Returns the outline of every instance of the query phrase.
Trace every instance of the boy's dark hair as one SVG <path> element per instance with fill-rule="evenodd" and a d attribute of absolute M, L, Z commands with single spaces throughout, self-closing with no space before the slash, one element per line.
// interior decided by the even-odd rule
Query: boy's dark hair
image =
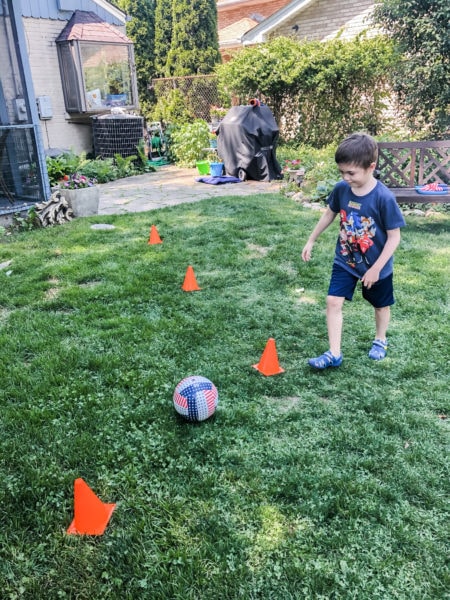
<path fill-rule="evenodd" d="M 352 164 L 367 169 L 373 163 L 377 161 L 378 155 L 378 149 L 376 141 L 369 135 L 362 133 L 354 133 L 349 136 L 340 143 L 335 153 L 335 160 L 337 164 Z"/>

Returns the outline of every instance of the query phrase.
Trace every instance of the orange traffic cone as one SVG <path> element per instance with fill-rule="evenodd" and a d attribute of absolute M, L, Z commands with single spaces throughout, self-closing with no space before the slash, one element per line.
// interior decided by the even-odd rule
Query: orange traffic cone
<path fill-rule="evenodd" d="M 277 354 L 275 341 L 273 338 L 269 338 L 264 351 L 258 364 L 252 366 L 266 376 L 270 376 L 282 373 L 285 371 L 279 364 Z"/>
<path fill-rule="evenodd" d="M 162 242 L 156 227 L 157 226 L 153 225 L 151 227 L 149 239 L 148 244 L 150 245 L 157 244 L 161 244 Z"/>
<path fill-rule="evenodd" d="M 188 266 L 185 277 L 184 282 L 182 286 L 182 289 L 187 292 L 194 291 L 198 291 L 201 289 L 198 285 L 196 279 L 192 266 Z"/>
<path fill-rule="evenodd" d="M 107 504 L 102 502 L 85 482 L 82 478 L 77 478 L 74 483 L 74 518 L 71 524 L 67 530 L 67 534 L 73 534 L 102 535 L 105 530 L 116 504 Z"/>

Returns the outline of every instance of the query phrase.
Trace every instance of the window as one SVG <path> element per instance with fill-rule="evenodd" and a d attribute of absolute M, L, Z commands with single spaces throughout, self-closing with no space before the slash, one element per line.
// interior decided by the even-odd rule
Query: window
<path fill-rule="evenodd" d="M 113 106 L 129 106 L 135 104 L 132 90 L 129 48 L 124 45 L 110 45 L 87 43 L 80 43 L 82 69 L 87 110 L 96 110 L 100 108 L 107 108 Z"/>
<path fill-rule="evenodd" d="M 95 14 L 77 11 L 56 40 L 66 107 L 69 113 L 101 113 L 118 106 L 130 109 L 138 107 L 136 78 L 134 64 L 133 44 L 126 36 L 98 18 Z M 79 27 L 80 23 L 85 27 Z"/>

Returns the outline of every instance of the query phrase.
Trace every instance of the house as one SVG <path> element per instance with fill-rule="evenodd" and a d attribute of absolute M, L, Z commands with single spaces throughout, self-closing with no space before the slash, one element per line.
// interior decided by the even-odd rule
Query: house
<path fill-rule="evenodd" d="M 242 46 L 241 39 L 244 34 L 272 15 L 291 1 L 289 0 L 218 0 L 217 4 L 219 48 L 224 61 L 228 60 L 230 56 L 230 51 L 240 48 Z"/>
<path fill-rule="evenodd" d="M 218 0 L 217 4 L 218 22 L 218 31 L 243 19 L 251 19 L 257 23 L 262 21 L 267 18 L 290 2 L 290 0 Z"/>
<path fill-rule="evenodd" d="M 374 6 L 373 0 L 293 0 L 282 8 L 249 31 L 242 38 L 242 44 L 247 45 L 265 41 L 270 38 L 281 36 L 293 36 L 299 39 L 319 40 L 323 41 L 335 37 L 339 34 L 343 39 L 353 37 L 365 29 L 370 28 L 369 18 Z"/>
<path fill-rule="evenodd" d="M 50 193 L 45 156 L 55 149 L 72 149 L 76 152 L 93 150 L 93 116 L 110 113 L 113 106 L 121 106 L 130 111 L 138 108 L 136 80 L 132 42 L 125 35 L 126 15 L 106 0 L 3 0 L 0 4 L 0 149 L 0 211 L 16 210 L 20 206 L 47 199 Z"/>
<path fill-rule="evenodd" d="M 310 39 L 327 40 L 339 35 L 344 38 L 350 38 L 371 27 L 369 19 L 374 6 L 374 0 L 295 0 L 288 2 L 259 2 L 251 0 L 223 0 L 218 2 L 220 50 L 225 60 L 229 57 L 231 51 L 247 45 L 257 44 L 278 36 L 288 36 L 300 39 Z M 265 18 L 257 19 L 257 15 L 261 15 Z M 237 19 L 232 22 L 231 17 Z"/>

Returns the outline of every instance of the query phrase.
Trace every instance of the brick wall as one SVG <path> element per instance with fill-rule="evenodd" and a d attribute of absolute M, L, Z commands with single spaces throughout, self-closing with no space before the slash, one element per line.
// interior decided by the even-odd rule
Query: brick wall
<path fill-rule="evenodd" d="M 218 10 L 218 30 L 222 29 L 244 18 L 252 18 L 252 14 L 257 14 L 267 18 L 291 1 L 292 0 L 246 0 L 228 5 L 227 4 L 221 6 L 220 1 L 217 6 Z"/>
<path fill-rule="evenodd" d="M 344 28 L 342 38 L 351 38 L 364 29 L 371 27 L 367 19 L 374 5 L 373 0 L 341 0 L 337 1 L 323 0 L 316 0 L 310 6 L 277 29 L 270 32 L 270 37 L 287 36 L 294 35 L 300 39 L 316 39 L 323 40 L 335 37 L 340 30 Z M 292 30 L 298 24 L 298 31 Z"/>

